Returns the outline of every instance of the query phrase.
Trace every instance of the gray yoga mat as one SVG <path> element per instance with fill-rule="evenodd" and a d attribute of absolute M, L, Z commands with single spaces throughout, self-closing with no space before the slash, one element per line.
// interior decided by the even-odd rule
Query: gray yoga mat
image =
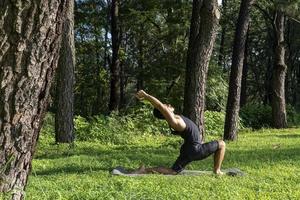
<path fill-rule="evenodd" d="M 213 175 L 215 174 L 211 171 L 192 170 L 183 170 L 183 171 L 176 175 L 176 176 L 181 175 L 192 176 L 209 175 Z M 126 169 L 120 166 L 114 168 L 111 172 L 112 175 L 129 176 L 141 176 L 150 175 L 148 174 L 133 174 L 129 173 Z M 232 176 L 245 176 L 246 174 L 246 173 L 237 168 L 230 168 L 222 170 L 225 174 L 225 175 Z M 167 176 L 175 176 L 173 175 L 164 175 Z"/>

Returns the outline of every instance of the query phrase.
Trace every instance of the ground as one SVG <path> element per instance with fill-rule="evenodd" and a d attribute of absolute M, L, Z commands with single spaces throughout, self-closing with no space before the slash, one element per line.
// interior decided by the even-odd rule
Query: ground
<path fill-rule="evenodd" d="M 205 200 L 210 199 L 263 199 L 300 199 L 300 128 L 281 130 L 264 129 L 255 132 L 245 131 L 240 133 L 237 141 L 227 143 L 227 151 L 223 167 L 227 168 L 238 167 L 248 174 L 244 177 L 233 177 L 225 176 L 219 177 L 211 175 L 199 176 L 174 176 L 152 175 L 140 177 L 122 177 L 110 175 L 109 171 L 116 166 L 121 165 L 127 168 L 137 168 L 142 162 L 147 166 L 155 166 L 159 165 L 168 166 L 172 165 L 177 156 L 181 139 L 174 136 L 141 136 L 131 145 L 123 145 L 101 144 L 101 142 L 76 142 L 74 146 L 64 145 L 54 145 L 52 138 L 41 136 L 35 158 L 33 162 L 33 167 L 26 193 L 26 200 L 67 199 L 89 200 L 96 199 L 115 199 L 119 200 L 126 199 L 175 199 L 182 200 L 201 199 Z M 212 157 L 202 161 L 197 161 L 189 165 L 187 169 L 212 170 Z M 217 137 L 208 137 L 208 141 Z"/>

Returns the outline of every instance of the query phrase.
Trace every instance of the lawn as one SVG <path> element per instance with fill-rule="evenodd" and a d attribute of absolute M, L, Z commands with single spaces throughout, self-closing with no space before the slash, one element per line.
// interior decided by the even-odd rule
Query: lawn
<path fill-rule="evenodd" d="M 33 163 L 32 171 L 26 191 L 26 200 L 76 199 L 80 200 L 103 199 L 162 199 L 189 199 L 244 199 L 300 199 L 300 129 L 290 129 L 280 130 L 265 129 L 255 132 L 240 132 L 238 141 L 227 143 L 227 150 L 223 168 L 237 167 L 248 174 L 243 177 L 234 177 L 226 176 L 218 177 L 213 175 L 191 176 L 174 176 L 152 175 L 140 177 L 126 177 L 112 176 L 109 172 L 113 167 L 121 165 L 127 168 L 137 168 L 142 162 L 147 166 L 165 165 L 170 167 L 177 156 L 181 140 L 173 136 L 140 136 L 129 145 L 122 145 L 102 144 L 98 142 L 83 142 L 77 141 L 74 146 L 64 145 L 55 145 L 53 139 L 48 136 L 41 136 L 36 154 Z M 188 165 L 187 169 L 212 170 L 212 157 L 202 161 L 197 161 Z M 216 139 L 211 137 L 206 140 Z"/>

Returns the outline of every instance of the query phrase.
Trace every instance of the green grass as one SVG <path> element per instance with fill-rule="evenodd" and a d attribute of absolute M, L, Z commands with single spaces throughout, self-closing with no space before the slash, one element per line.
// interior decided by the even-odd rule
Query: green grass
<path fill-rule="evenodd" d="M 148 199 L 164 200 L 169 199 L 205 199 L 263 199 L 300 199 L 300 129 L 273 130 L 265 129 L 257 132 L 241 132 L 237 141 L 228 143 L 226 156 L 223 164 L 224 168 L 238 167 L 248 174 L 244 177 L 231 177 L 227 176 L 217 177 L 212 175 L 196 176 L 174 176 L 152 175 L 140 177 L 126 177 L 110 176 L 109 171 L 116 166 L 121 165 L 127 168 L 137 168 L 142 162 L 147 166 L 154 166 L 161 165 L 168 166 L 172 165 L 178 154 L 178 150 L 181 142 L 180 138 L 168 136 L 142 136 L 138 138 L 130 145 L 113 145 L 94 142 L 76 142 L 75 146 L 61 145 L 54 145 L 52 140 L 45 136 L 40 138 L 39 145 L 33 163 L 33 168 L 26 191 L 26 200 L 76 199 L 80 200 L 103 199 Z M 205 160 L 193 162 L 186 169 L 212 170 L 212 157 Z M 215 138 L 207 138 L 210 140 Z"/>

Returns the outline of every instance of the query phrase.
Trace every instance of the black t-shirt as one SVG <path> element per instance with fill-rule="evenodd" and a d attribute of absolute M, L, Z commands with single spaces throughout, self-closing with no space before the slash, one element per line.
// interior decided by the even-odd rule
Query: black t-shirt
<path fill-rule="evenodd" d="M 173 170 L 179 173 L 181 171 L 182 171 L 187 164 L 194 160 L 200 160 L 205 158 L 215 152 L 218 148 L 218 143 L 217 141 L 213 141 L 208 143 L 202 144 L 202 138 L 199 130 L 195 123 L 189 119 L 181 115 L 180 116 L 184 121 L 186 123 L 186 127 L 184 131 L 181 132 L 177 131 L 172 131 L 172 134 L 176 135 L 180 135 L 184 140 L 184 142 L 180 149 L 180 154 L 176 161 L 175 162 L 172 167 Z"/>
<path fill-rule="evenodd" d="M 173 131 L 171 132 L 172 134 L 181 136 L 184 140 L 184 144 L 182 145 L 192 145 L 201 144 L 202 142 L 202 140 L 200 132 L 197 126 L 194 122 L 182 115 L 179 116 L 185 121 L 186 126 L 185 130 L 181 132 L 179 131 Z"/>

